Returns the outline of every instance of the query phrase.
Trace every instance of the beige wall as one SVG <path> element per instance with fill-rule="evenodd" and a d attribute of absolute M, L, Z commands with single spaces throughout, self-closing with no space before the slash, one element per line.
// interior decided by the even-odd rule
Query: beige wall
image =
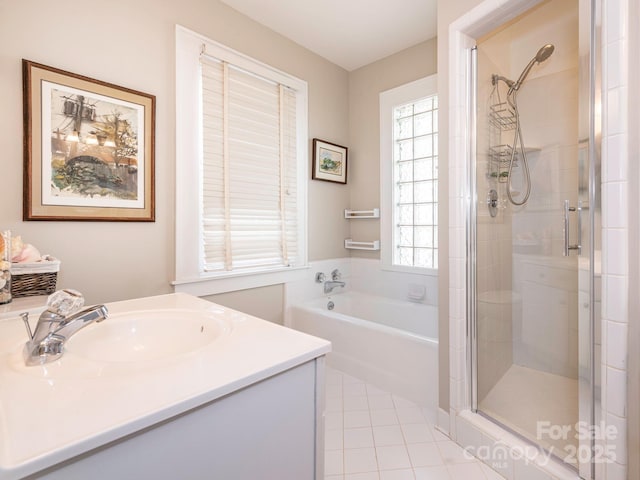
<path fill-rule="evenodd" d="M 341 68 L 308 51 L 215 0 L 187 0 L 172 2 L 115 0 L 104 6 L 62 0 L 55 2 L 32 0 L 20 2 L 0 0 L 0 86 L 2 90 L 3 108 L 0 117 L 0 167 L 0 229 L 9 228 L 28 242 L 63 260 L 58 287 L 74 287 L 84 292 L 88 302 L 103 302 L 170 292 L 174 271 L 174 225 L 175 117 L 174 26 L 178 23 L 309 82 L 309 135 L 342 144 L 348 144 L 348 73 Z M 156 95 L 157 101 L 156 150 L 156 223 L 55 222 L 22 222 L 22 113 L 21 62 L 23 58 Z M 342 218 L 342 210 L 350 205 L 349 189 L 339 185 L 309 181 L 309 256 L 311 260 L 344 256 L 343 240 L 348 234 L 348 225 Z M 281 308 L 281 297 L 258 292 L 253 295 L 269 313 Z"/>
<path fill-rule="evenodd" d="M 435 38 L 351 72 L 349 76 L 349 122 L 350 138 L 349 162 L 350 207 L 354 209 L 372 209 L 380 206 L 379 174 L 380 170 L 379 117 L 379 93 L 436 73 L 436 55 L 437 43 Z M 380 225 L 378 220 L 351 220 L 351 238 L 360 241 L 380 240 Z M 379 258 L 379 252 L 352 250 L 351 255 L 360 257 Z"/>
<path fill-rule="evenodd" d="M 242 290 L 204 297 L 204 299 L 275 323 L 284 324 L 284 286 L 280 284 L 248 290 Z"/>

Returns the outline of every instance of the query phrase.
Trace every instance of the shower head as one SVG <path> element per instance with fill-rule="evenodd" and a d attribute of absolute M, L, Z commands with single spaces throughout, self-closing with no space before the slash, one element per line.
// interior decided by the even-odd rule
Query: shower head
<path fill-rule="evenodd" d="M 509 89 L 509 94 L 513 92 L 518 90 L 528 75 L 533 66 L 537 63 L 541 63 L 547 60 L 551 56 L 555 48 L 553 44 L 547 44 L 540 48 L 534 57 L 525 68 L 517 80 L 517 81 L 512 84 Z"/>
<path fill-rule="evenodd" d="M 537 63 L 541 63 L 547 60 L 552 54 L 553 53 L 555 48 L 553 44 L 547 44 L 540 48 L 535 57 L 535 59 Z"/>

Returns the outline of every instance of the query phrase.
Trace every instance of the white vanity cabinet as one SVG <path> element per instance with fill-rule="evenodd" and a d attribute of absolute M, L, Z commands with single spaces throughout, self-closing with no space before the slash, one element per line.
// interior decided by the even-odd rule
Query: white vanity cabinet
<path fill-rule="evenodd" d="M 316 359 L 264 380 L 123 439 L 113 442 L 28 478 L 54 480 L 147 480 L 202 480 L 209 479 L 232 480 L 310 480 L 323 478 L 321 470 L 316 470 L 316 454 L 321 454 L 323 450 L 316 411 L 318 382 L 322 377 L 323 359 Z"/>
<path fill-rule="evenodd" d="M 110 303 L 108 319 L 87 326 L 68 341 L 64 356 L 46 365 L 26 366 L 21 352 L 26 339 L 23 322 L 18 316 L 0 319 L 0 479 L 95 480 L 323 480 L 324 355 L 330 351 L 329 342 L 182 293 Z"/>

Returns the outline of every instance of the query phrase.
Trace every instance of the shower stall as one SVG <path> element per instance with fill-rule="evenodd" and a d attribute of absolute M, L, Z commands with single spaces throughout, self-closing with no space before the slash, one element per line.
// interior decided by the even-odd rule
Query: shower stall
<path fill-rule="evenodd" d="M 472 385 L 472 409 L 578 470 L 583 478 L 594 478 L 594 441 L 582 432 L 584 426 L 597 424 L 599 344 L 599 287 L 598 282 L 600 211 L 597 113 L 596 78 L 590 3 L 578 0 L 545 1 L 479 39 L 473 56 L 475 139 L 470 190 L 474 201 L 469 229 L 471 260 L 468 275 L 471 302 L 469 306 Z"/>

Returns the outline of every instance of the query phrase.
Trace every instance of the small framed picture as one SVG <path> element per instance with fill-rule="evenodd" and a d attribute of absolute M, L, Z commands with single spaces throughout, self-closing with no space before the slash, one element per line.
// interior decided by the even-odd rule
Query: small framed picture
<path fill-rule="evenodd" d="M 344 184 L 347 184 L 347 164 L 348 148 L 318 139 L 313 139 L 313 158 L 312 179 L 327 181 Z"/>
<path fill-rule="evenodd" d="M 24 144 L 24 195 L 23 220 L 155 221 L 154 168 L 155 96 L 25 60 L 23 60 Z"/>

